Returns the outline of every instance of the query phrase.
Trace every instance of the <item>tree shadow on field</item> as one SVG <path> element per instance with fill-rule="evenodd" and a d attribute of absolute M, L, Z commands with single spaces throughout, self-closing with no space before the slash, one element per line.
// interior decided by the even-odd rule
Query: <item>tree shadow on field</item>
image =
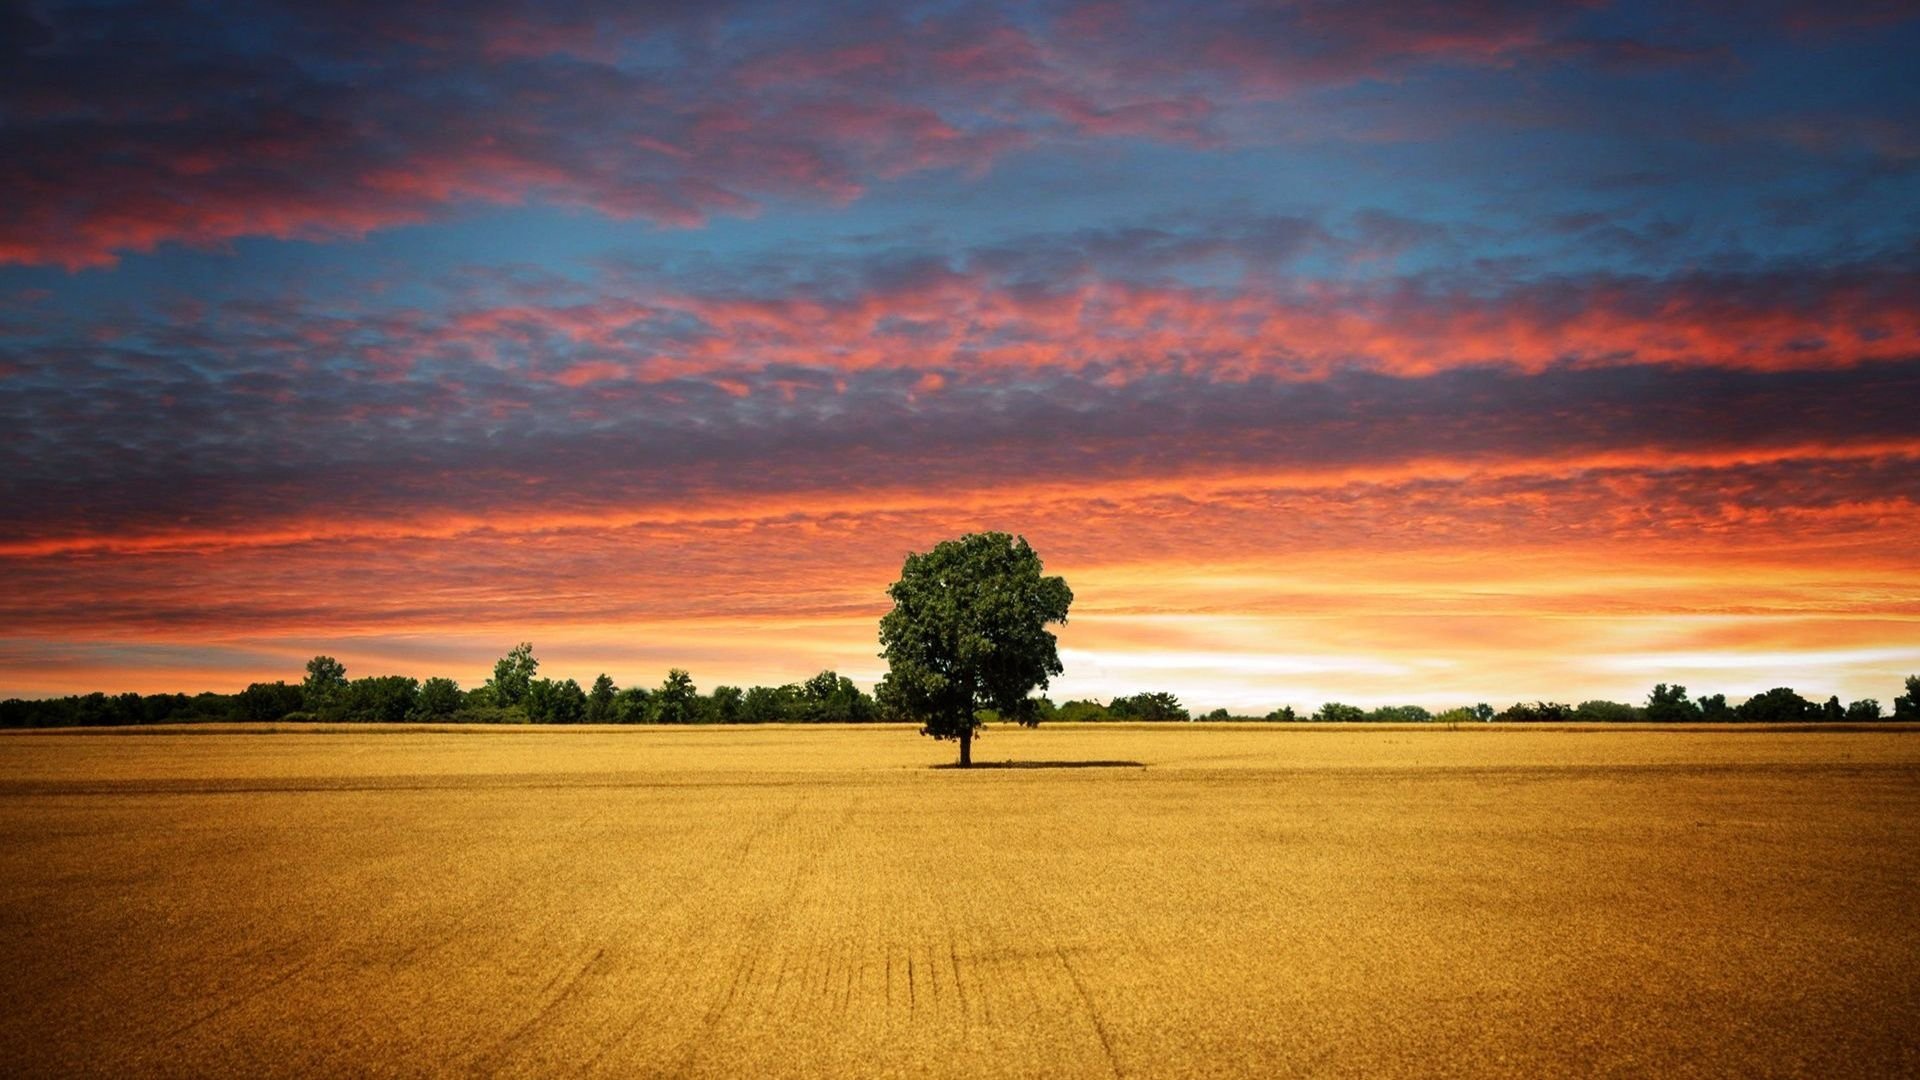
<path fill-rule="evenodd" d="M 1115 768 L 1147 768 L 1143 762 L 1129 760 L 1039 760 L 1019 761 L 1007 760 L 1003 761 L 978 761 L 969 766 L 963 766 L 956 762 L 948 762 L 929 766 L 934 769 L 964 771 L 994 770 L 1062 769 Z"/>

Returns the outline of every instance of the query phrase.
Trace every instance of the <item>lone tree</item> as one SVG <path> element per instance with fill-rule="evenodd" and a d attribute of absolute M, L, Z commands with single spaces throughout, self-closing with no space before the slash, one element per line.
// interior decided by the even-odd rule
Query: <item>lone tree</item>
<path fill-rule="evenodd" d="M 1043 577 L 1041 560 L 1024 539 L 989 531 L 942 542 L 928 553 L 907 555 L 900 579 L 887 589 L 895 607 L 879 621 L 879 640 L 890 669 L 877 688 L 877 697 L 888 711 L 920 721 L 925 736 L 959 741 L 961 767 L 971 766 L 971 740 L 979 726 L 978 711 L 987 708 L 1030 727 L 1038 724 L 1039 710 L 1029 693 L 1063 671 L 1049 623 L 1065 623 L 1072 595 L 1063 577 Z"/>

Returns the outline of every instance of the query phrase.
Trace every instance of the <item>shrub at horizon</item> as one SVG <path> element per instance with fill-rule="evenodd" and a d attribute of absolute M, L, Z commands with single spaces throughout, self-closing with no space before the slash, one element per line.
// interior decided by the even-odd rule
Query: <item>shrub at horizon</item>
<path fill-rule="evenodd" d="M 1905 681 L 1905 693 L 1893 701 L 1893 719 L 1902 721 L 1920 722 L 1920 676 L 1908 676 Z"/>
<path fill-rule="evenodd" d="M 959 741 L 961 767 L 971 766 L 971 743 L 980 722 L 978 710 L 989 709 L 1028 727 L 1039 723 L 1038 709 L 1028 694 L 1047 687 L 1050 676 L 1063 673 L 1055 636 L 1045 627 L 1066 621 L 1073 594 L 1062 576 L 1044 577 L 1042 562 L 1025 539 L 990 531 L 942 542 L 925 554 L 909 553 L 898 579 L 887 591 L 895 606 L 879 622 L 879 643 L 890 668 L 875 693 L 886 712 L 921 722 L 924 736 Z"/>
<path fill-rule="evenodd" d="M 1569 705 L 1547 702 L 1515 703 L 1497 715 L 1494 719 L 1504 723 L 1569 723 L 1574 718 L 1574 710 Z"/>
<path fill-rule="evenodd" d="M 662 724 L 690 724 L 698 721 L 698 692 L 689 673 L 685 669 L 673 668 L 669 672 L 661 687 L 650 696 L 649 703 L 652 722 Z"/>
<path fill-rule="evenodd" d="M 250 721 L 277 721 L 292 713 L 301 711 L 306 699 L 306 691 L 302 685 L 290 685 L 281 680 L 270 683 L 258 682 L 251 684 L 237 696 L 239 709 L 244 718 Z"/>
<path fill-rule="evenodd" d="M 407 721 L 414 711 L 418 690 L 418 681 L 408 676 L 391 675 L 366 677 L 349 682 L 343 692 L 319 714 L 325 719 L 336 719 L 354 722 L 377 722 L 394 723 Z"/>
<path fill-rule="evenodd" d="M 584 720 L 588 703 L 587 696 L 574 679 L 567 679 L 563 681 L 542 678 L 530 681 L 524 704 L 528 720 L 537 724 L 577 724 Z"/>
<path fill-rule="evenodd" d="M 1879 700 L 1869 698 L 1853 702 L 1847 707 L 1845 719 L 1850 722 L 1876 722 L 1883 719 Z"/>
<path fill-rule="evenodd" d="M 506 709 L 521 704 L 526 698 L 539 666 L 539 661 L 533 657 L 531 642 L 521 642 L 496 662 L 492 678 L 485 684 L 491 693 L 493 705 Z"/>
<path fill-rule="evenodd" d="M 867 722 L 875 719 L 876 709 L 873 699 L 860 691 L 850 679 L 828 668 L 819 673 L 800 686 L 795 700 L 798 710 L 797 721 L 811 723 L 842 722 Z"/>
<path fill-rule="evenodd" d="M 1155 722 L 1174 721 L 1185 721 L 1191 718 L 1189 713 L 1174 694 L 1167 692 L 1142 692 L 1129 697 L 1116 697 L 1107 705 L 1106 710 L 1112 719 Z"/>
<path fill-rule="evenodd" d="M 307 711 L 318 712 L 334 702 L 347 688 L 346 670 L 343 664 L 331 656 L 317 654 L 306 664 L 306 674 L 302 684 L 304 706 Z"/>
<path fill-rule="evenodd" d="M 1723 723 L 1738 721 L 1738 717 L 1733 708 L 1728 705 L 1724 694 L 1703 695 L 1697 702 L 1703 721 Z"/>
<path fill-rule="evenodd" d="M 602 724 L 614 722 L 614 705 L 617 692 L 617 688 L 609 675 L 603 672 L 596 679 L 586 698 L 584 722 L 592 724 Z"/>
<path fill-rule="evenodd" d="M 465 704 L 464 697 L 456 681 L 442 677 L 430 677 L 421 684 L 415 703 L 415 718 L 426 720 L 444 720 L 457 714 Z"/>
<path fill-rule="evenodd" d="M 1778 687 L 1754 696 L 1736 708 L 1736 714 L 1741 721 L 1752 723 L 1790 723 L 1816 721 L 1822 718 L 1821 707 L 1807 700 L 1790 688 Z"/>
<path fill-rule="evenodd" d="M 1589 700 L 1581 703 L 1574 709 L 1574 719 L 1584 723 L 1612 723 L 1635 722 L 1645 718 L 1642 710 L 1627 704 L 1603 700 Z"/>
<path fill-rule="evenodd" d="M 1650 693 L 1644 711 L 1647 721 L 1655 723 L 1674 723 L 1700 720 L 1701 710 L 1689 699 L 1685 686 L 1661 683 L 1656 685 Z"/>

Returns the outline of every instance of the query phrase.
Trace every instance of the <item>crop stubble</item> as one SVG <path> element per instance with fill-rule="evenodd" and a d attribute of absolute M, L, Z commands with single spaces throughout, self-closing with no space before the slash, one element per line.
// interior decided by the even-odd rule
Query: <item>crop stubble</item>
<path fill-rule="evenodd" d="M 1092 768 L 928 769 L 951 753 L 898 728 L 6 736 L 0 748 L 0 1057 L 25 1074 L 604 1073 L 622 1075 L 1012 1074 L 1411 1074 L 1914 1075 L 1920 1066 L 1920 733 L 1401 731 L 1070 729 L 990 732 L 979 757 L 1030 763 L 1141 762 Z"/>

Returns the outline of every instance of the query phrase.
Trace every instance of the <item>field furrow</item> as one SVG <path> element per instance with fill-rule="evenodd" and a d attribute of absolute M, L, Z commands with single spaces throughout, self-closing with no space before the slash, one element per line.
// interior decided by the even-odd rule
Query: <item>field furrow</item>
<path fill-rule="evenodd" d="M 1920 1059 L 1920 733 L 1116 731 L 993 731 L 995 760 L 1140 762 L 1114 767 L 931 770 L 947 753 L 904 732 L 787 730 L 0 737 L 0 1055 L 21 1075 L 587 1074 L 616 1076 L 1457 1074 L 1914 1075 Z"/>

